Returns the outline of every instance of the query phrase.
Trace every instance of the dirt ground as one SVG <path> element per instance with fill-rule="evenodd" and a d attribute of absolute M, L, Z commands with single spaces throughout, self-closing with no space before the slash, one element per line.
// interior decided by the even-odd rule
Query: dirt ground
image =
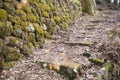
<path fill-rule="evenodd" d="M 88 54 L 92 57 L 101 57 L 101 54 L 103 53 L 98 52 L 97 46 L 98 47 L 102 44 L 107 41 L 107 32 L 111 30 L 115 27 L 119 28 L 120 26 L 120 12 L 116 10 L 104 10 L 99 12 L 98 13 L 96 16 L 91 16 L 87 14 L 84 14 L 80 17 L 76 16 L 75 20 L 71 23 L 67 31 L 59 31 L 59 33 L 55 34 L 52 39 L 48 40 L 46 40 L 45 44 L 42 49 L 35 50 L 30 56 L 30 57 L 23 59 L 25 60 L 19 61 L 18 61 L 14 67 L 9 70 L 4 70 L 2 73 L 1 78 L 0 80 L 65 80 L 67 79 L 63 78 L 53 70 L 45 69 L 41 68 L 37 63 L 36 65 L 36 61 L 41 60 L 47 60 L 54 61 L 60 59 L 60 55 L 63 53 L 66 59 L 67 57 L 70 62 L 75 62 L 85 66 L 86 68 L 82 71 L 82 75 L 76 78 L 78 79 L 75 80 L 94 80 L 95 78 L 95 74 L 99 74 L 100 72 L 102 75 L 102 70 L 100 66 L 94 65 L 87 59 L 90 59 L 83 54 Z M 87 46 L 79 45 L 71 46 L 63 43 L 67 41 L 68 42 L 78 42 L 93 43 L 93 45 L 91 46 Z"/>

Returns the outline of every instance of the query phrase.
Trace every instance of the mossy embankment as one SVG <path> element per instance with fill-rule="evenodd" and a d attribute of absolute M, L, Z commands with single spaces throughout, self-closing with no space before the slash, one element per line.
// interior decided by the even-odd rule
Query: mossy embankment
<path fill-rule="evenodd" d="M 63 0 L 59 2 L 59 0 L 29 0 L 25 5 L 21 3 L 16 0 L 3 0 L 5 1 L 0 1 L 0 56 L 0 68 L 3 69 L 3 68 L 7 69 L 13 66 L 15 62 L 15 61 L 20 60 L 25 56 L 29 56 L 34 48 L 39 48 L 44 44 L 44 40 L 47 38 L 51 38 L 52 37 L 51 35 L 58 32 L 60 30 L 64 30 L 68 27 L 69 23 L 73 20 L 75 15 L 80 15 L 82 12 L 81 0 L 77 0 L 67 1 L 67 2 Z"/>

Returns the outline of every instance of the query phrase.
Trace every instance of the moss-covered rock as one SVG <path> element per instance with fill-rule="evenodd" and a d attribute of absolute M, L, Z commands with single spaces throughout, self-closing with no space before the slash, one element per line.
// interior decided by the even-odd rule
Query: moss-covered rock
<path fill-rule="evenodd" d="M 44 11 L 46 12 L 43 12 L 43 16 L 47 18 L 49 18 L 50 17 L 48 12 Z"/>
<path fill-rule="evenodd" d="M 28 15 L 27 19 L 28 17 L 28 21 L 35 23 L 38 23 L 39 22 L 39 18 L 33 14 L 28 14 L 27 17 Z"/>
<path fill-rule="evenodd" d="M 23 31 L 20 25 L 15 25 L 14 28 L 14 32 L 13 30 L 12 36 L 19 38 L 22 38 L 22 35 Z"/>
<path fill-rule="evenodd" d="M 41 3 L 40 2 L 39 7 L 41 11 L 45 11 L 49 12 L 50 10 L 49 4 L 48 6 L 46 3 Z"/>
<path fill-rule="evenodd" d="M 15 10 L 15 14 L 20 17 L 20 18 L 22 21 L 26 21 L 27 20 L 26 13 L 22 10 Z"/>
<path fill-rule="evenodd" d="M 35 29 L 36 38 L 39 42 L 39 39 L 44 37 L 44 32 L 42 28 L 43 27 L 38 24 L 33 24 Z"/>
<path fill-rule="evenodd" d="M 28 56 L 31 54 L 31 47 L 32 49 L 36 48 L 40 48 L 43 43 L 45 42 L 45 38 L 51 38 L 51 34 L 53 34 L 57 32 L 57 31 L 61 29 L 65 29 L 69 26 L 68 25 L 75 15 L 79 13 L 80 10 L 81 12 L 81 5 L 79 0 L 75 0 L 71 1 L 70 5 L 64 1 L 64 0 L 60 2 L 56 1 L 55 2 L 51 0 L 29 0 L 29 2 L 25 5 L 22 4 L 15 0 L 4 0 L 0 1 L 0 46 L 3 46 L 4 44 L 3 43 L 5 42 L 5 52 L 4 56 L 5 60 L 5 68 L 9 68 L 14 65 L 14 62 L 11 61 L 19 60 L 23 55 Z M 0 62 L 0 66 L 3 66 L 4 64 L 4 59 L 3 59 Z M 2 39 L 6 38 L 5 39 L 5 41 Z M 2 50 L 2 47 L 1 48 Z"/>
<path fill-rule="evenodd" d="M 3 21 L 7 19 L 7 11 L 3 9 L 0 9 L 0 21 Z"/>
<path fill-rule="evenodd" d="M 5 35 L 10 36 L 13 32 L 13 27 L 11 22 L 7 21 L 5 27 L 5 32 L 6 30 Z"/>
<path fill-rule="evenodd" d="M 17 24 L 15 25 L 21 25 L 22 19 L 21 21 L 20 17 L 11 15 L 8 15 L 8 19 L 12 24 L 13 25 Z"/>
<path fill-rule="evenodd" d="M 10 14 L 14 12 L 15 8 L 13 3 L 5 2 L 4 5 L 5 10 L 9 13 L 10 13 Z"/>
<path fill-rule="evenodd" d="M 35 44 L 36 42 L 35 38 L 35 34 L 33 33 L 29 33 L 28 36 L 29 42 L 32 42 L 30 43 Z"/>
<path fill-rule="evenodd" d="M 13 27 L 11 23 L 12 22 L 7 21 L 5 22 L 0 22 L 0 37 L 5 38 L 3 37 L 11 35 L 13 31 Z"/>
<path fill-rule="evenodd" d="M 2 38 L 6 35 L 4 34 L 5 32 L 5 22 L 1 22 L 0 20 L 0 37 Z"/>
<path fill-rule="evenodd" d="M 7 36 L 9 37 L 6 37 L 6 44 L 13 47 L 22 48 L 23 47 L 23 43 L 24 43 L 22 39 L 11 36 Z"/>
<path fill-rule="evenodd" d="M 30 49 L 34 49 L 34 44 L 33 46 L 32 42 L 31 42 L 27 43 L 27 44 Z"/>
<path fill-rule="evenodd" d="M 35 29 L 32 23 L 26 22 L 22 22 L 22 27 L 23 25 L 22 29 L 23 31 L 28 32 L 35 32 Z"/>
<path fill-rule="evenodd" d="M 53 17 L 56 23 L 59 24 L 61 22 L 61 18 L 59 16 L 55 16 Z"/>
<path fill-rule="evenodd" d="M 25 44 L 24 43 L 23 48 L 20 49 L 20 51 L 23 55 L 28 56 L 32 53 L 30 48 Z"/>
<path fill-rule="evenodd" d="M 28 33 L 26 32 L 22 32 L 22 37 L 21 35 L 22 38 L 20 39 L 24 40 L 25 43 L 28 43 Z"/>
<path fill-rule="evenodd" d="M 16 61 L 8 61 L 10 62 L 5 62 L 4 65 L 4 69 L 9 69 L 14 66 Z"/>
<path fill-rule="evenodd" d="M 49 5 L 50 8 L 53 12 L 55 9 L 55 8 L 52 2 L 50 2 Z"/>
<path fill-rule="evenodd" d="M 25 14 L 30 14 L 31 13 L 31 9 L 30 6 L 28 7 L 23 7 L 23 10 L 27 13 Z"/>
<path fill-rule="evenodd" d="M 5 49 L 5 61 L 14 61 L 19 60 L 23 58 L 23 56 L 24 55 L 20 54 L 20 50 L 17 48 L 6 46 Z"/>
<path fill-rule="evenodd" d="M 50 39 L 52 37 L 50 33 L 48 31 L 44 31 L 45 35 L 45 39 L 46 38 Z"/>
<path fill-rule="evenodd" d="M 49 26 L 48 28 L 48 32 L 51 34 L 53 34 L 57 32 L 57 28 L 54 26 Z"/>
<path fill-rule="evenodd" d="M 43 32 L 42 26 L 41 26 L 38 24 L 33 24 L 35 29 L 35 33 L 41 35 L 43 38 L 44 36 L 43 37 L 44 34 L 44 30 Z"/>
<path fill-rule="evenodd" d="M 60 25 L 63 30 L 67 30 L 68 26 L 68 23 L 66 22 L 62 22 Z"/>

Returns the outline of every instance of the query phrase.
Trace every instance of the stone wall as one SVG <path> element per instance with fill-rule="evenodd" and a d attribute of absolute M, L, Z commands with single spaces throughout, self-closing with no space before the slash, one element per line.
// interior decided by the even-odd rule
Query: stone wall
<path fill-rule="evenodd" d="M 63 0 L 59 1 L 59 0 L 22 0 L 25 1 L 29 1 L 25 3 L 19 0 L 1 0 L 0 3 L 0 69 L 8 69 L 13 66 L 17 60 L 20 60 L 26 56 L 29 56 L 32 52 L 32 50 L 36 48 L 40 48 L 44 43 L 45 38 L 49 38 L 53 37 L 51 35 L 58 32 L 60 30 L 66 30 L 69 24 L 77 13 L 79 16 L 82 12 L 81 2 L 78 0 L 70 0 L 72 1 Z"/>

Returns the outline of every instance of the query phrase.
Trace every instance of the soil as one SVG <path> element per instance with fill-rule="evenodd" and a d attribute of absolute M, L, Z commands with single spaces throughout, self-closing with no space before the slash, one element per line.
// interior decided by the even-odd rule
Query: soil
<path fill-rule="evenodd" d="M 89 61 L 89 57 L 88 57 L 84 54 L 89 54 L 91 58 L 92 57 L 102 57 L 101 54 L 103 53 L 99 52 L 98 51 L 98 47 L 102 44 L 107 41 L 107 32 L 114 29 L 115 27 L 119 28 L 120 26 L 120 12 L 117 10 L 103 10 L 99 12 L 98 13 L 96 16 L 91 16 L 87 14 L 84 14 L 81 16 L 80 17 L 76 16 L 75 20 L 72 22 L 71 23 L 69 27 L 66 31 L 59 31 L 57 34 L 53 35 L 53 38 L 49 40 L 46 40 L 45 44 L 42 49 L 40 49 L 34 50 L 33 54 L 30 55 L 30 57 L 28 57 L 22 60 L 23 61 L 18 61 L 14 67 L 9 70 L 4 70 L 2 73 L 1 78 L 0 80 L 66 80 L 66 78 L 62 78 L 59 74 L 52 70 L 46 69 L 41 68 L 37 63 L 36 65 L 36 61 L 43 60 L 49 61 L 54 61 L 57 59 L 59 59 L 61 54 L 64 54 L 67 59 L 72 62 L 81 64 L 81 65 L 85 66 L 83 70 L 81 70 L 82 73 L 83 74 L 78 77 L 77 76 L 77 80 L 94 80 L 96 75 L 97 74 L 101 73 L 102 75 L 102 67 L 95 65 L 91 62 Z M 79 42 L 94 43 L 92 44 L 94 45 L 90 46 L 77 45 L 71 46 L 63 43 L 67 41 L 68 42 Z"/>

